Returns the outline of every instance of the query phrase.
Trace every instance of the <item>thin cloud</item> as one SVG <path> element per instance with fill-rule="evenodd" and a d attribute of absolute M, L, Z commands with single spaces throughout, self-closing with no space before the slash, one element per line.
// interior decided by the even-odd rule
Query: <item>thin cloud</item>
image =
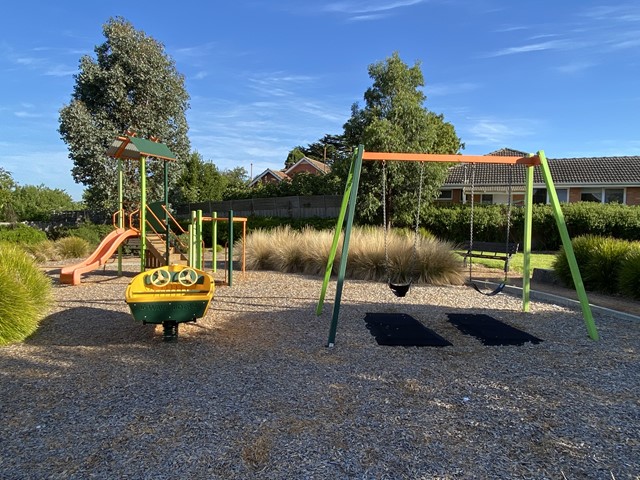
<path fill-rule="evenodd" d="M 523 45 L 515 47 L 510 47 L 502 49 L 486 54 L 485 57 L 497 57 L 511 55 L 549 50 L 560 50 L 564 51 L 576 49 L 585 46 L 584 42 L 561 39 L 559 40 L 552 40 L 544 42 L 532 43 L 527 45 Z"/>
<path fill-rule="evenodd" d="M 640 22 L 640 8 L 636 5 L 619 5 L 615 6 L 599 6 L 588 9 L 583 13 L 583 16 L 594 19 L 609 22 L 614 21 L 635 23 Z"/>
<path fill-rule="evenodd" d="M 365 14 L 388 11 L 400 8 L 411 6 L 425 2 L 425 0 L 401 0 L 397 1 L 388 1 L 384 2 L 366 1 L 354 1 L 334 2 L 324 7 L 325 11 L 330 12 L 352 14 Z"/>
<path fill-rule="evenodd" d="M 557 71 L 564 74 L 576 74 L 583 71 L 593 67 L 597 64 L 590 62 L 573 62 L 567 64 L 556 67 Z"/>
<path fill-rule="evenodd" d="M 44 116 L 41 114 L 24 111 L 16 111 L 13 115 L 19 118 L 41 118 Z"/>
<path fill-rule="evenodd" d="M 524 137 L 528 137 L 535 134 L 534 121 L 525 119 L 496 120 L 491 118 L 483 118 L 474 121 L 472 125 L 465 129 L 461 129 L 462 136 L 465 136 L 463 130 L 467 130 L 469 137 L 463 139 L 467 145 L 473 145 L 504 146 L 518 142 Z"/>

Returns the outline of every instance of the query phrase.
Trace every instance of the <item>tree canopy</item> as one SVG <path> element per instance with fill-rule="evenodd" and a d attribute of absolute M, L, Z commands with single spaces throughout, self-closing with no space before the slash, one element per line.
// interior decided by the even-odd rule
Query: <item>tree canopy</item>
<path fill-rule="evenodd" d="M 368 151 L 423 153 L 441 153 L 454 154 L 459 152 L 463 146 L 452 125 L 444 120 L 444 116 L 431 112 L 424 107 L 426 97 L 420 88 L 424 86 L 424 80 L 419 61 L 410 68 L 402 61 L 397 52 L 384 61 L 370 65 L 368 71 L 373 83 L 364 94 L 365 105 L 362 109 L 357 103 L 352 106 L 351 116 L 344 126 L 344 141 L 353 147 L 363 143 Z M 409 225 L 414 221 L 421 165 L 408 162 L 390 162 L 386 165 L 387 175 L 387 202 L 388 222 L 400 225 Z M 382 165 L 378 162 L 365 162 L 361 175 L 358 211 L 361 219 L 370 222 L 381 220 L 382 204 Z M 428 163 L 423 166 L 424 170 L 423 201 L 427 201 L 436 197 L 446 176 L 446 164 Z"/>
<path fill-rule="evenodd" d="M 116 173 L 117 161 L 106 157 L 105 152 L 112 139 L 132 128 L 140 138 L 158 137 L 176 154 L 179 162 L 172 162 L 169 169 L 170 185 L 180 175 L 181 163 L 188 159 L 190 151 L 186 115 L 189 97 L 184 85 L 184 78 L 177 70 L 174 62 L 164 51 L 163 45 L 135 28 L 131 23 L 120 17 L 111 19 L 102 27 L 106 42 L 95 47 L 95 59 L 87 55 L 80 58 L 79 73 L 75 75 L 75 84 L 70 103 L 60 110 L 59 131 L 69 150 L 69 155 L 73 162 L 72 174 L 75 181 L 86 186 L 84 200 L 93 207 L 115 210 L 117 195 Z M 138 162 L 124 161 L 125 200 L 135 203 L 139 197 L 140 174 Z M 163 186 L 163 161 L 148 161 L 147 195 L 151 200 L 161 199 Z"/>
<path fill-rule="evenodd" d="M 176 201 L 180 203 L 192 203 L 210 200 L 216 201 L 222 200 L 224 191 L 230 181 L 224 176 L 212 162 L 205 162 L 202 157 L 198 152 L 193 152 L 185 163 L 182 173 L 177 183 L 177 196 Z"/>
<path fill-rule="evenodd" d="M 43 185 L 37 186 L 30 185 L 22 186 L 15 182 L 10 172 L 0 166 L 0 221 L 12 222 L 19 221 L 29 221 L 48 220 L 53 212 L 71 210 L 82 206 L 72 200 L 71 196 L 63 190 L 57 189 L 51 189 Z"/>

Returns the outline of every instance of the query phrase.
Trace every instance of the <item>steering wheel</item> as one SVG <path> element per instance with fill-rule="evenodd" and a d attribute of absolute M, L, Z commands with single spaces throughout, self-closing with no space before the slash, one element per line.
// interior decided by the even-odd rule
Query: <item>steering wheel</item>
<path fill-rule="evenodd" d="M 180 271 L 177 276 L 177 279 L 180 284 L 184 286 L 190 286 L 196 283 L 198 279 L 198 275 L 196 271 L 190 268 L 187 268 Z"/>
<path fill-rule="evenodd" d="M 149 279 L 152 285 L 157 287 L 161 287 L 166 285 L 170 282 L 171 278 L 171 274 L 166 270 L 160 269 L 155 271 L 151 274 Z"/>

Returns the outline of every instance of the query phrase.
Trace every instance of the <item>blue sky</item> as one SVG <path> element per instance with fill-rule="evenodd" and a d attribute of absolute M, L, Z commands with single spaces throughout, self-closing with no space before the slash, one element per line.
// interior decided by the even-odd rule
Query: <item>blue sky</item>
<path fill-rule="evenodd" d="M 395 50 L 409 66 L 420 60 L 425 79 L 426 107 L 450 120 L 466 145 L 464 153 L 483 154 L 505 146 L 531 152 L 544 149 L 549 157 L 640 155 L 640 80 L 640 5 L 636 2 L 461 0 L 365 0 L 321 1 L 289 0 L 214 2 L 98 2 L 21 0 L 3 6 L 4 23 L 0 35 L 0 166 L 11 172 L 19 185 L 41 185 L 63 189 L 79 201 L 84 187 L 73 182 L 67 149 L 57 133 L 59 109 L 70 101 L 79 59 L 104 41 L 102 26 L 110 17 L 122 16 L 163 44 L 185 78 L 191 106 L 187 114 L 192 147 L 223 170 L 243 166 L 255 176 L 267 168 L 281 169 L 290 148 L 314 142 L 324 135 L 341 133 L 353 102 L 360 102 L 371 81 L 366 70 L 369 64 L 388 58 Z"/>

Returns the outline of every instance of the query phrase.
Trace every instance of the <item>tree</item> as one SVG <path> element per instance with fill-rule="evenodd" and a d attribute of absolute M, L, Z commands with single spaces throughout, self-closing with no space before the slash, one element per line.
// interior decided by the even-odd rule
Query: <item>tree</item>
<path fill-rule="evenodd" d="M 322 161 L 331 166 L 336 162 L 344 159 L 350 157 L 351 147 L 345 144 L 345 140 L 343 135 L 336 135 L 326 134 L 324 137 L 302 149 L 302 151 L 307 157 Z"/>
<path fill-rule="evenodd" d="M 46 221 L 51 218 L 51 214 L 57 211 L 67 211 L 76 209 L 78 205 L 66 191 L 59 189 L 53 189 L 43 186 L 25 185 L 27 186 L 17 186 L 12 196 L 12 205 L 18 220 L 23 221 L 27 220 L 32 221 Z"/>
<path fill-rule="evenodd" d="M 298 146 L 292 149 L 289 153 L 285 161 L 285 169 L 288 169 L 296 163 L 305 156 L 305 153 L 302 151 L 304 147 Z"/>
<path fill-rule="evenodd" d="M 202 156 L 197 152 L 193 152 L 185 163 L 182 173 L 177 183 L 178 196 L 178 202 L 192 203 L 213 200 L 215 201 L 222 200 L 224 191 L 229 181 L 226 177 L 221 174 L 213 163 L 203 161 Z"/>
<path fill-rule="evenodd" d="M 222 170 L 222 176 L 226 179 L 227 183 L 223 196 L 224 200 L 232 199 L 249 198 L 251 197 L 251 190 L 248 186 L 249 178 L 250 180 L 249 174 L 244 167 L 239 166 L 232 169 Z"/>
<path fill-rule="evenodd" d="M 430 112 L 423 105 L 427 98 L 419 88 L 424 86 L 424 79 L 418 62 L 412 67 L 408 67 L 396 52 L 384 61 L 370 65 L 368 70 L 374 84 L 364 93 L 365 106 L 361 109 L 357 103 L 353 105 L 351 117 L 344 125 L 344 135 L 345 143 L 354 147 L 362 143 L 367 150 L 387 152 L 440 153 L 456 154 L 464 147 L 452 125 L 444 121 L 444 117 Z M 414 221 L 421 168 L 424 168 L 423 201 L 435 198 L 446 176 L 447 165 L 427 162 L 424 166 L 408 162 L 390 162 L 386 165 L 387 175 L 387 204 L 388 222 L 400 225 L 410 225 Z M 382 184 L 381 163 L 365 162 L 361 175 L 359 193 L 359 213 L 361 219 L 369 222 L 380 221 L 381 216 Z M 337 168 L 344 176 L 347 168 Z"/>
<path fill-rule="evenodd" d="M 10 172 L 1 167 L 0 168 L 0 220 L 5 221 L 15 221 L 16 218 L 12 203 L 12 196 L 17 186 Z"/>
<path fill-rule="evenodd" d="M 172 184 L 181 172 L 181 161 L 186 161 L 190 151 L 185 113 L 188 107 L 189 96 L 185 89 L 184 78 L 176 69 L 174 61 L 164 53 L 164 47 L 154 39 L 135 29 L 132 24 L 122 18 L 112 18 L 102 27 L 106 42 L 95 47 L 96 59 L 85 55 L 81 59 L 71 102 L 61 109 L 59 133 L 69 148 L 69 155 L 73 162 L 72 174 L 75 181 L 87 186 L 83 197 L 87 204 L 110 211 L 115 210 L 117 195 L 116 175 L 117 161 L 106 157 L 105 152 L 112 139 L 131 128 L 141 137 L 148 138 L 153 136 L 162 140 L 176 155 L 179 161 L 169 163 L 169 179 Z M 148 161 L 147 195 L 152 201 L 163 198 L 164 175 L 162 161 Z M 139 195 L 140 176 L 138 162 L 124 161 L 124 182 L 125 200 L 136 204 Z"/>

